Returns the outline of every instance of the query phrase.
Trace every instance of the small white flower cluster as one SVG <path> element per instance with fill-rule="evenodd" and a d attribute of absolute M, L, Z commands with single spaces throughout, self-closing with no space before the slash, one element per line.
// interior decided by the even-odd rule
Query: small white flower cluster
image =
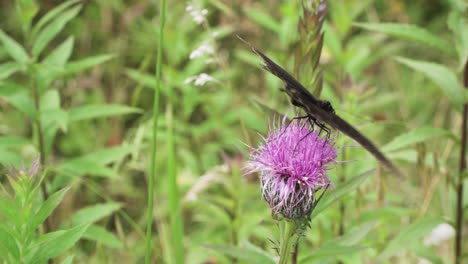
<path fill-rule="evenodd" d="M 197 75 L 187 78 L 184 82 L 185 84 L 189 84 L 193 82 L 195 86 L 202 86 L 206 83 L 211 81 L 215 81 L 215 79 L 209 75 L 205 73 L 200 73 L 202 74 Z"/>
<path fill-rule="evenodd" d="M 189 58 L 191 60 L 201 57 L 205 55 L 209 55 L 204 62 L 207 64 L 213 62 L 213 56 L 210 56 L 215 54 L 215 46 L 211 45 L 209 41 L 204 41 L 201 45 L 190 53 Z M 186 10 L 197 24 L 201 24 L 205 21 L 205 17 L 208 13 L 208 9 L 201 9 L 197 8 L 193 5 L 189 4 L 186 8 Z M 201 73 L 198 75 L 192 76 L 184 80 L 184 84 L 192 84 L 192 83 L 196 86 L 204 86 L 207 82 L 218 81 L 206 73 Z M 213 37 L 215 37 L 214 34 L 213 32 Z"/>
<path fill-rule="evenodd" d="M 186 11 L 188 11 L 192 17 L 194 21 L 198 24 L 202 24 L 205 19 L 205 17 L 208 13 L 208 10 L 206 9 L 199 10 L 197 9 L 192 5 L 188 5 L 186 8 Z"/>
<path fill-rule="evenodd" d="M 189 58 L 192 59 L 203 56 L 204 54 L 208 54 L 209 55 L 214 54 L 214 47 L 210 45 L 207 43 L 203 43 L 203 44 L 198 47 L 198 48 L 191 52 Z"/>

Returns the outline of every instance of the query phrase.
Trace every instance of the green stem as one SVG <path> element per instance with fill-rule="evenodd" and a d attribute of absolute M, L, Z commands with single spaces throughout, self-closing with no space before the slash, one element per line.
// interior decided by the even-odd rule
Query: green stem
<path fill-rule="evenodd" d="M 463 226 L 463 198 L 464 192 L 463 175 L 467 168 L 466 159 L 467 138 L 468 130 L 467 132 L 468 114 L 468 105 L 466 102 L 463 107 L 463 113 L 461 133 L 461 138 L 460 159 L 459 176 L 457 184 L 457 198 L 456 221 L 456 228 L 455 251 L 455 263 L 460 264 L 462 260 L 462 246 L 463 238 L 462 240 Z M 468 60 L 465 65 L 464 76 L 464 85 L 467 90 L 468 88 Z"/>
<path fill-rule="evenodd" d="M 33 95 L 33 98 L 35 106 L 35 123 L 37 132 L 39 149 L 40 155 L 40 163 L 42 168 L 45 168 L 45 158 L 46 158 L 43 128 L 41 119 L 41 113 L 40 94 L 39 89 L 36 82 L 36 71 L 33 70 L 31 73 L 31 83 Z M 46 186 L 48 182 L 44 179 L 41 185 L 41 190 L 43 197 L 44 202 L 48 199 L 48 195 Z M 44 233 L 48 233 L 51 229 L 51 225 L 50 218 L 47 218 L 44 224 Z"/>
<path fill-rule="evenodd" d="M 165 18 L 165 7 L 166 1 L 162 0 L 160 2 L 160 23 L 158 45 L 157 57 L 156 62 L 156 85 L 154 94 L 153 113 L 152 145 L 151 162 L 150 160 L 151 167 L 150 171 L 148 188 L 147 209 L 147 221 L 146 236 L 145 259 L 146 264 L 151 264 L 152 242 L 152 235 L 153 213 L 154 196 L 155 182 L 155 169 L 157 146 L 157 131 L 159 116 L 159 98 L 160 86 L 161 72 L 162 58 L 163 42 Z"/>
<path fill-rule="evenodd" d="M 293 246 L 297 243 L 298 237 L 296 236 L 297 226 L 295 222 L 287 220 L 283 220 L 279 222 L 280 234 L 280 243 L 279 248 L 280 246 L 279 258 L 280 256 L 279 264 L 287 264 L 291 254 Z"/>

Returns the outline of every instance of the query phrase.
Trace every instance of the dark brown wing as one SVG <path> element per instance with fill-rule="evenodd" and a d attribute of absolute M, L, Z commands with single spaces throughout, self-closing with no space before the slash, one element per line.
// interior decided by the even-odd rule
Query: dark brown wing
<path fill-rule="evenodd" d="M 329 125 L 345 134 L 356 141 L 367 150 L 379 161 L 399 177 L 403 178 L 403 175 L 392 162 L 385 157 L 373 143 L 359 132 L 351 125 L 334 113 L 334 111 L 329 102 L 317 99 L 303 86 L 287 72 L 261 52 L 253 48 L 253 51 L 263 59 L 265 64 L 265 69 L 269 71 L 286 83 L 286 92 L 290 97 L 293 104 L 302 108 L 309 116 Z M 324 107 L 324 105 L 328 105 L 328 107 Z"/>
<path fill-rule="evenodd" d="M 357 142 L 368 151 L 379 161 L 396 175 L 401 178 L 403 178 L 403 175 L 399 169 L 389 160 L 385 156 L 372 142 L 358 131 L 354 127 L 334 113 L 329 113 L 318 107 L 313 104 L 306 104 L 304 110 L 309 114 L 314 116 L 314 117 L 345 134 Z"/>
<path fill-rule="evenodd" d="M 308 98 L 309 101 L 318 105 L 320 102 L 320 100 L 316 99 L 308 90 L 293 77 L 287 72 L 283 69 L 277 64 L 261 52 L 252 47 L 253 51 L 262 58 L 265 64 L 264 68 L 282 80 L 286 83 L 286 87 L 285 91 L 289 96 L 293 104 L 297 106 L 301 106 L 303 98 Z"/>

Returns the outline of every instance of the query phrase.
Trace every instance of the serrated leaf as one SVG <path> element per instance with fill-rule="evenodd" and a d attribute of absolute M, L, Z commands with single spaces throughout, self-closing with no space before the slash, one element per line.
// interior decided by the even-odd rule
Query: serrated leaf
<path fill-rule="evenodd" d="M 313 251 L 313 253 L 306 256 L 299 259 L 299 263 L 309 263 L 315 260 L 329 258 L 335 258 L 338 256 L 352 254 L 356 253 L 362 250 L 367 249 L 366 247 L 356 246 L 344 246 L 336 244 L 328 244 L 330 245 L 323 246 Z"/>
<path fill-rule="evenodd" d="M 70 229 L 57 231 L 47 234 L 49 239 L 37 243 L 31 247 L 32 251 L 26 258 L 26 262 L 32 264 L 36 264 L 42 263 L 47 260 L 51 258 L 56 257 L 62 254 L 67 250 L 73 246 L 82 236 L 89 226 L 89 224 L 82 224 L 84 225 L 79 225 Z"/>
<path fill-rule="evenodd" d="M 21 64 L 25 64 L 29 59 L 29 57 L 27 53 L 23 47 L 17 42 L 6 34 L 0 29 L 0 41 L 3 45 L 4 47 L 6 52 L 17 62 Z"/>
<path fill-rule="evenodd" d="M 65 188 L 53 194 L 43 203 L 41 205 L 37 212 L 34 215 L 30 221 L 29 230 L 29 232 L 34 232 L 35 229 L 47 219 L 47 218 L 60 203 L 65 195 L 69 189 L 70 188 Z"/>
<path fill-rule="evenodd" d="M 454 135 L 449 131 L 441 128 L 427 127 L 421 127 L 411 131 L 403 134 L 395 138 L 381 149 L 385 152 L 388 152 L 397 150 L 411 145 L 429 140 L 438 137 L 442 137 L 449 136 L 454 138 Z"/>
<path fill-rule="evenodd" d="M 463 93 L 460 85 L 455 74 L 443 65 L 438 64 L 424 61 L 420 61 L 399 57 L 395 59 L 401 63 L 417 71 L 422 73 L 436 84 L 449 99 L 453 107 L 459 111 L 461 111 L 463 100 Z"/>
<path fill-rule="evenodd" d="M 8 63 L 1 64 L 0 67 L 0 80 L 6 79 L 7 78 L 13 74 L 23 69 L 22 65 L 19 64 L 15 62 L 6 62 Z"/>
<path fill-rule="evenodd" d="M 205 245 L 206 248 L 212 249 L 218 252 L 237 259 L 240 260 L 246 261 L 253 264 L 257 263 L 260 264 L 275 264 L 276 262 L 270 257 L 251 249 L 228 245 Z"/>
<path fill-rule="evenodd" d="M 375 170 L 370 170 L 370 171 L 363 173 L 352 178 L 346 182 L 342 184 L 340 184 L 337 188 L 332 191 L 328 191 L 324 195 L 323 199 L 319 202 L 313 211 L 311 217 L 312 218 L 316 217 L 319 213 L 325 209 L 345 195 L 353 191 L 359 187 L 369 176 Z"/>
<path fill-rule="evenodd" d="M 427 217 L 419 220 L 413 223 L 408 227 L 402 230 L 393 240 L 389 242 L 384 250 L 378 255 L 377 259 L 377 263 L 380 263 L 386 260 L 392 256 L 402 251 L 409 249 L 408 247 L 415 244 L 419 242 L 420 238 L 424 235 L 429 234 L 432 229 L 437 225 L 443 222 L 443 220 L 439 218 L 431 218 Z"/>
<path fill-rule="evenodd" d="M 61 44 L 50 53 L 42 62 L 43 64 L 60 67 L 63 67 L 70 57 L 73 49 L 74 41 L 74 37 L 71 36 L 68 38 Z"/>
<path fill-rule="evenodd" d="M 101 105 L 87 105 L 74 108 L 69 110 L 69 115 L 70 121 L 79 121 L 89 119 L 105 117 L 117 115 L 120 115 L 134 113 L 138 113 L 142 110 L 137 108 L 123 105 L 107 104 L 103 104 Z"/>
<path fill-rule="evenodd" d="M 91 225 L 88 229 L 83 235 L 83 239 L 86 239 L 91 240 L 106 246 L 110 248 L 123 248 L 123 243 L 118 240 L 114 234 L 99 226 L 95 225 Z"/>
<path fill-rule="evenodd" d="M 419 27 L 415 25 L 406 24 L 390 23 L 355 23 L 354 25 L 365 29 L 382 33 L 395 37 L 416 42 L 420 43 L 439 50 L 449 55 L 454 55 L 454 52 L 449 43 L 426 30 L 426 29 Z"/>
<path fill-rule="evenodd" d="M 45 27 L 38 35 L 33 44 L 32 51 L 33 56 L 35 57 L 39 56 L 44 49 L 48 44 L 56 35 L 62 31 L 66 24 L 78 14 L 81 9 L 81 5 L 80 5 L 66 11 L 61 14 L 54 20 Z"/>
<path fill-rule="evenodd" d="M 76 212 L 72 217 L 72 222 L 73 226 L 78 225 L 85 223 L 94 223 L 110 215 L 121 208 L 123 206 L 119 203 L 110 202 L 110 203 L 92 205 L 81 209 Z"/>

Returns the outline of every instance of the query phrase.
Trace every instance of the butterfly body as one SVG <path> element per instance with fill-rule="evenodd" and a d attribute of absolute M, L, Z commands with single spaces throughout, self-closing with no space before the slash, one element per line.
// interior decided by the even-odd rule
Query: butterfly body
<path fill-rule="evenodd" d="M 352 138 L 371 153 L 378 160 L 395 174 L 400 177 L 403 177 L 403 175 L 390 160 L 385 157 L 374 144 L 351 125 L 336 114 L 334 109 L 329 101 L 317 99 L 308 90 L 286 71 L 265 55 L 254 48 L 252 48 L 254 52 L 262 58 L 264 62 L 264 68 L 285 82 L 286 86 L 283 90 L 290 98 L 292 104 L 304 110 L 307 115 L 306 117 L 328 133 L 329 131 L 326 125 L 338 130 Z M 321 81 L 322 76 L 318 77 Z"/>

